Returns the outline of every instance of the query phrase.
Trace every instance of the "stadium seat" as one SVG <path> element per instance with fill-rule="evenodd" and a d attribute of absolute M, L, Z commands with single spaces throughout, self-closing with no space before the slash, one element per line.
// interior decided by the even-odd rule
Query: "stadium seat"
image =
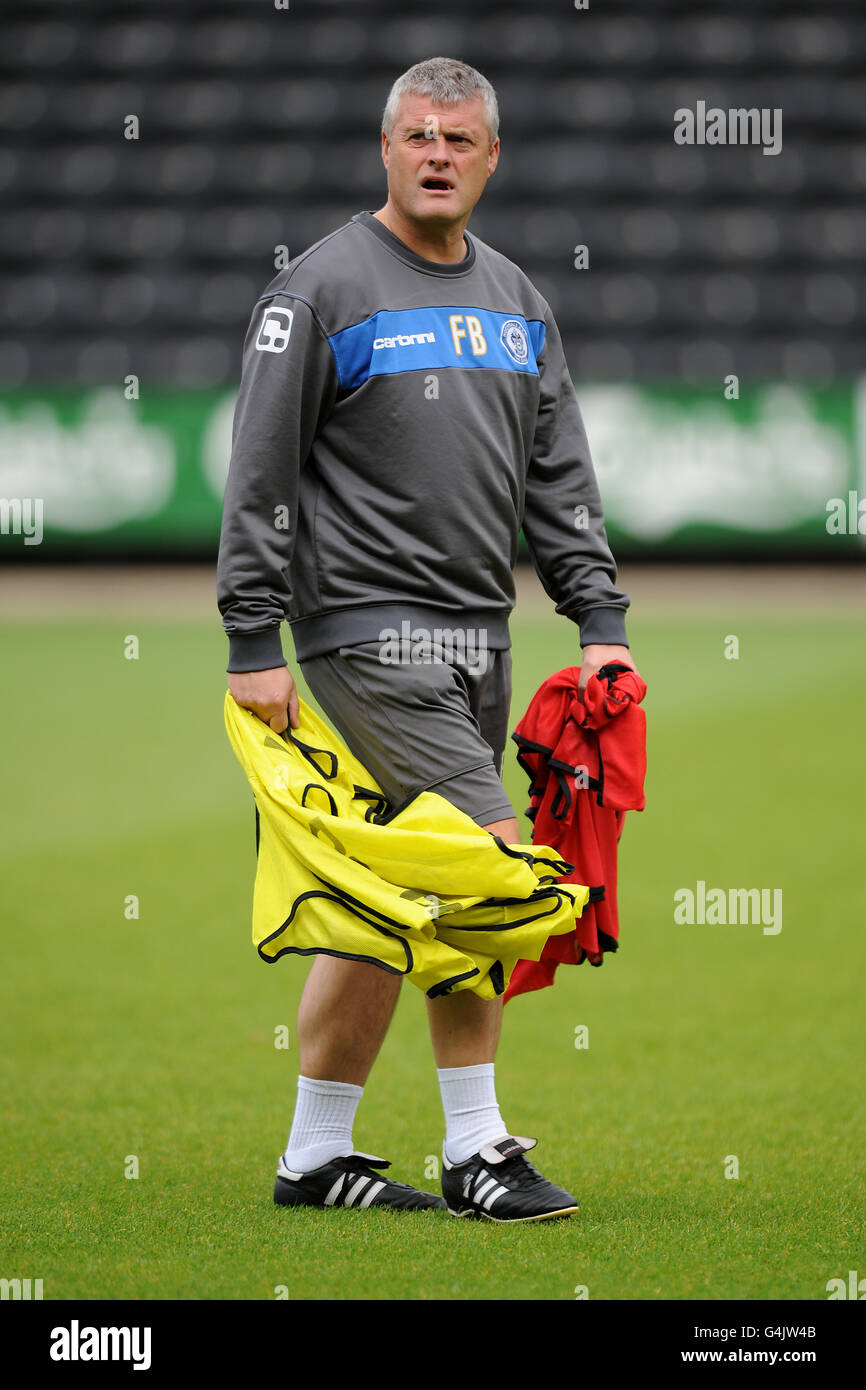
<path fill-rule="evenodd" d="M 78 0 L 74 16 L 55 0 L 9 0 L 0 19 L 0 117 L 6 136 L 0 156 L 0 254 L 7 269 L 0 288 L 0 319 L 6 332 L 0 365 L 12 381 L 95 380 L 105 365 L 135 360 L 166 381 L 234 382 L 251 307 L 281 264 L 362 210 L 385 201 L 378 125 L 390 83 L 417 56 L 451 51 L 484 69 L 500 93 L 502 158 L 469 229 L 524 267 L 552 305 L 580 375 L 689 379 L 733 360 L 752 374 L 814 368 L 824 380 L 864 371 L 864 262 L 866 243 L 863 66 L 866 55 L 866 22 L 854 4 L 792 9 L 784 0 L 661 0 L 579 10 L 551 1 L 493 0 L 394 10 L 334 0 L 286 11 L 228 0 L 124 9 L 104 0 Z M 673 139 L 675 112 L 700 100 L 726 109 L 762 105 L 783 110 L 782 152 L 768 157 L 758 147 L 681 145 Z M 575 246 L 588 247 L 589 270 L 575 269 Z M 138 139 L 125 139 L 128 116 L 138 117 Z"/>

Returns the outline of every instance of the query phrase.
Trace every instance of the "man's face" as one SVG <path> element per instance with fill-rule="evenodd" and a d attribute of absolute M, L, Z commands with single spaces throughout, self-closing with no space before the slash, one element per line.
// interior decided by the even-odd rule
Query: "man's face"
<path fill-rule="evenodd" d="M 390 141 L 382 134 L 382 157 L 387 170 L 390 200 L 406 218 L 416 222 L 444 223 L 465 220 L 477 202 L 498 161 L 499 139 L 491 145 L 481 96 L 448 106 L 434 104 L 428 96 L 408 94 L 401 99 Z"/>

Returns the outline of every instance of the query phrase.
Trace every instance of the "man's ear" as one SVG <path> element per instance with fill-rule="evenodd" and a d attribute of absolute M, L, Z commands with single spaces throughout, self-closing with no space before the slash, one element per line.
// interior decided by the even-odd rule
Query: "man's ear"
<path fill-rule="evenodd" d="M 383 129 L 381 135 L 381 155 L 384 166 L 387 170 L 389 161 L 389 149 L 390 143 Z"/>
<path fill-rule="evenodd" d="M 490 148 L 488 159 L 488 177 L 492 176 L 497 166 L 500 149 L 500 142 L 498 136 Z"/>

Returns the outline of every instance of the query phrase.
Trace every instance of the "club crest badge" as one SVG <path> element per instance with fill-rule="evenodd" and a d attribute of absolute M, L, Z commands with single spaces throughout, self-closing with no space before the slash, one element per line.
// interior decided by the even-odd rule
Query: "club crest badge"
<path fill-rule="evenodd" d="M 523 323 L 515 319 L 508 319 L 503 323 L 500 335 L 500 341 L 509 355 L 517 364 L 522 366 L 527 364 L 529 360 L 529 344 L 527 332 Z"/>

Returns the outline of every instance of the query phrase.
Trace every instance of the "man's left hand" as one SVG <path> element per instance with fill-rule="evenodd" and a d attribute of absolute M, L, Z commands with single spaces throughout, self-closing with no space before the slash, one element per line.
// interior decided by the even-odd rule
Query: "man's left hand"
<path fill-rule="evenodd" d="M 611 662 L 620 662 L 635 670 L 636 666 L 628 648 L 620 645 L 600 645 L 592 644 L 584 647 L 578 690 L 579 698 L 583 700 L 586 685 L 592 675 L 597 673 L 603 666 Z"/>

